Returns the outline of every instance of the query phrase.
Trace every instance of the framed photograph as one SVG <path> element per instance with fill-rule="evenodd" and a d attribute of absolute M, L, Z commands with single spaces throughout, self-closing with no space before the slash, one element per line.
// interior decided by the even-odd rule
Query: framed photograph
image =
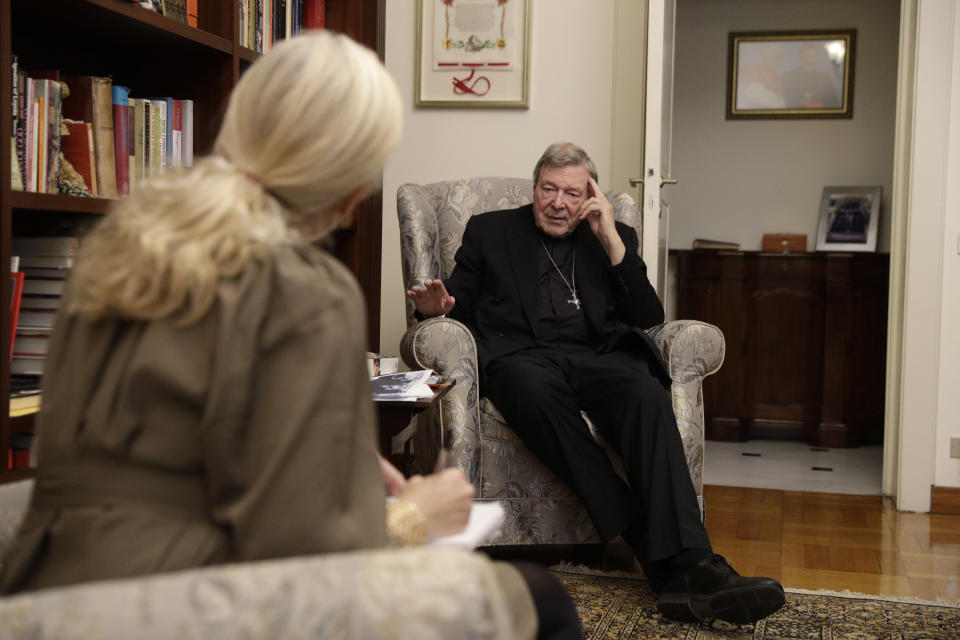
<path fill-rule="evenodd" d="M 728 70 L 726 119 L 758 119 L 853 118 L 854 60 L 857 30 L 851 29 L 816 31 L 730 32 L 728 43 Z"/>
<path fill-rule="evenodd" d="M 417 22 L 415 107 L 529 108 L 529 64 L 531 0 L 418 0 Z"/>
<path fill-rule="evenodd" d="M 882 187 L 877 186 L 865 187 L 825 187 L 821 199 L 816 251 L 859 251 L 872 252 L 876 250 L 877 234 Z"/>

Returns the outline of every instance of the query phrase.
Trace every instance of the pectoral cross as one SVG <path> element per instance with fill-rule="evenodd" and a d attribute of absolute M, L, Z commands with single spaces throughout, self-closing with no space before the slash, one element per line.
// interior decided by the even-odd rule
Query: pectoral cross
<path fill-rule="evenodd" d="M 567 302 L 574 305 L 579 310 L 581 307 L 581 303 L 579 299 L 576 295 L 573 295 Z"/>

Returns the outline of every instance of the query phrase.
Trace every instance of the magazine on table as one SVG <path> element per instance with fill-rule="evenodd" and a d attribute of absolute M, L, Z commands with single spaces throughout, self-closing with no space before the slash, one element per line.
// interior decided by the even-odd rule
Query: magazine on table
<path fill-rule="evenodd" d="M 371 378 L 374 400 L 413 400 L 433 397 L 434 393 L 429 384 L 435 373 L 432 369 L 420 370 L 382 375 Z"/>

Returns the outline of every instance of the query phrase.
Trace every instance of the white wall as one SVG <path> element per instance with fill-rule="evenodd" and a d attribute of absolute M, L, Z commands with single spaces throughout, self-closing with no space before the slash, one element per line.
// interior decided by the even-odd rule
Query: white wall
<path fill-rule="evenodd" d="M 877 249 L 889 251 L 889 197 L 892 178 L 899 13 L 899 0 L 677 0 L 677 13 L 673 176 L 680 180 L 670 193 L 671 209 L 669 244 L 671 248 L 690 248 L 693 238 L 708 238 L 738 242 L 744 250 L 759 250 L 763 233 L 806 233 L 809 251 L 815 247 L 820 198 L 823 186 L 882 185 L 884 194 Z M 853 111 L 853 120 L 725 120 L 728 32 L 798 29 L 852 28 L 857 29 Z"/>
<path fill-rule="evenodd" d="M 396 190 L 404 182 L 425 183 L 447 179 L 476 176 L 502 176 L 529 177 L 540 154 L 552 141 L 571 140 L 583 146 L 597 163 L 602 188 L 607 189 L 611 150 L 611 105 L 613 65 L 614 0 L 554 0 L 533 2 L 530 73 L 530 106 L 529 110 L 502 109 L 413 109 L 416 0 L 390 0 L 386 3 L 385 64 L 397 81 L 406 105 L 404 132 L 400 145 L 386 166 L 384 176 L 383 243 L 381 293 L 381 351 L 396 353 L 405 325 L 404 299 L 399 252 L 399 234 L 395 204 Z"/>

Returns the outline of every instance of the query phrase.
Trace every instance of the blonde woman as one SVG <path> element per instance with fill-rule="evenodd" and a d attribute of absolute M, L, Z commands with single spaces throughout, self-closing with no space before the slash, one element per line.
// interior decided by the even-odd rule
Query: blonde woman
<path fill-rule="evenodd" d="M 356 281 L 334 258 L 312 245 L 351 213 L 378 177 L 401 132 L 401 105 L 397 88 L 374 54 L 345 37 L 322 32 L 285 41 L 250 67 L 234 90 L 212 155 L 192 168 L 153 179 L 115 207 L 86 239 L 59 313 L 48 359 L 39 429 L 36 486 L 25 522 L 3 561 L 0 584 L 7 593 L 223 563 L 411 544 L 464 528 L 474 490 L 458 469 L 407 481 L 376 454 L 375 420 L 364 356 L 365 313 Z M 538 626 L 534 605 L 552 598 L 554 613 L 539 611 L 541 637 L 577 637 L 576 616 L 560 587 L 529 568 L 496 565 L 506 602 L 511 602 L 519 636 Z M 385 510 L 385 486 L 399 499 Z"/>

